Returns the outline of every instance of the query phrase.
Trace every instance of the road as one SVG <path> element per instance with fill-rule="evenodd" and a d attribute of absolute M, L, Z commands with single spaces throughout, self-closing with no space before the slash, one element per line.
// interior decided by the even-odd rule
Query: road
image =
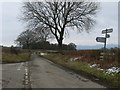
<path fill-rule="evenodd" d="M 10 64 L 3 64 L 2 67 L 2 88 L 25 88 L 26 87 L 25 82 L 25 78 L 24 80 L 26 72 L 28 69 L 27 64 L 29 63 L 27 62 L 24 63 L 20 63 Z"/>
<path fill-rule="evenodd" d="M 2 74 L 3 88 L 105 88 L 105 87 L 101 85 L 91 81 L 91 80 L 85 78 L 69 70 L 63 68 L 57 65 L 46 59 L 39 57 L 36 55 L 32 55 L 31 60 L 33 61 L 23 63 L 11 64 L 3 64 L 2 67 L 3 71 Z"/>
<path fill-rule="evenodd" d="M 103 86 L 91 81 L 91 80 L 85 78 L 68 70 L 66 70 L 61 67 L 60 67 L 57 65 L 43 58 L 39 57 L 35 55 L 33 55 L 33 59 L 34 58 L 31 65 L 31 83 L 32 81 L 31 87 L 34 88 L 104 88 L 104 86 Z"/>
<path fill-rule="evenodd" d="M 2 64 L 0 64 L 0 90 L 2 89 Z"/>

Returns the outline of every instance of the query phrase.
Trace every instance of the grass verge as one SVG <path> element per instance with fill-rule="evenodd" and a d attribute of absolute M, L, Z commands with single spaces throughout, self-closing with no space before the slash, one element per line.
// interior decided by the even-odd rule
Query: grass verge
<path fill-rule="evenodd" d="M 45 55 L 41 57 L 43 57 L 50 60 L 55 63 L 58 64 L 62 65 L 63 66 L 73 70 L 78 73 L 82 73 L 81 74 L 86 76 L 90 78 L 90 79 L 94 78 L 98 78 L 99 80 L 98 82 L 104 83 L 102 84 L 110 88 L 119 88 L 120 86 L 119 75 L 120 77 L 119 73 L 113 74 L 115 75 L 111 74 L 105 74 L 104 71 L 100 70 L 98 70 L 95 68 L 90 68 L 88 64 L 89 63 L 81 62 L 72 62 L 69 60 L 67 59 L 70 59 L 61 55 L 56 55 L 50 54 L 52 55 Z"/>
<path fill-rule="evenodd" d="M 2 63 L 15 63 L 24 62 L 28 60 L 29 60 L 29 53 L 22 53 L 18 55 L 13 54 L 9 53 L 2 53 Z"/>

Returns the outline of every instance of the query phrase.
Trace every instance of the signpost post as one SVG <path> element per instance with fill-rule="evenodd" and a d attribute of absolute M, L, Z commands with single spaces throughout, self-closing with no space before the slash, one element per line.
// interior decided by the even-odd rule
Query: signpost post
<path fill-rule="evenodd" d="M 105 37 L 97 37 L 96 40 L 98 42 L 104 43 L 104 53 L 106 53 L 106 46 L 107 38 L 110 38 L 110 35 L 107 33 L 112 33 L 113 31 L 112 27 L 111 29 L 107 29 L 102 31 L 102 34 L 105 34 Z M 103 57 L 105 56 L 100 56 L 101 61 L 102 60 L 103 60 Z M 103 55 L 104 55 L 104 54 L 103 53 Z M 101 58 L 102 58 L 102 59 L 101 59 Z"/>
<path fill-rule="evenodd" d="M 106 38 L 104 46 L 104 50 L 106 51 L 106 46 L 107 38 L 110 38 L 110 35 L 106 33 L 110 33 L 114 31 L 113 30 L 111 27 L 111 29 L 107 29 L 102 31 L 102 34 L 105 34 L 105 38 Z"/>

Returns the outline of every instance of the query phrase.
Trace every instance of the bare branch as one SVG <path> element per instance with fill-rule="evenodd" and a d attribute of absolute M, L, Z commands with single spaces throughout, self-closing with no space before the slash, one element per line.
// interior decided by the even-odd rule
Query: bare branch
<path fill-rule="evenodd" d="M 36 27 L 40 27 L 43 26 L 44 28 L 49 27 L 49 29 L 48 29 L 55 37 L 59 44 L 63 44 L 60 42 L 62 42 L 64 35 L 66 31 L 66 27 L 75 27 L 79 30 L 77 31 L 85 31 L 89 32 L 91 27 L 95 24 L 95 20 L 93 18 L 95 14 L 96 16 L 97 11 L 99 8 L 99 3 L 95 2 L 43 2 L 25 2 L 23 8 L 24 10 L 23 15 L 24 15 L 23 19 L 26 23 L 27 21 L 29 26 L 30 25 L 36 28 Z"/>

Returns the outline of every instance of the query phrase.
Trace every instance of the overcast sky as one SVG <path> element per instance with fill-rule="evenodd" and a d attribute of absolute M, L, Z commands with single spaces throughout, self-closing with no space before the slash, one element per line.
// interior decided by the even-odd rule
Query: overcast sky
<path fill-rule="evenodd" d="M 64 39 L 63 43 L 67 44 L 72 42 L 76 44 L 77 45 L 86 45 L 93 46 L 91 45 L 103 44 L 101 43 L 96 42 L 96 37 L 103 36 L 101 32 L 101 31 L 106 29 L 107 28 L 113 28 L 113 33 L 109 34 L 112 36 L 108 39 L 107 43 L 110 44 L 118 44 L 118 3 L 116 2 L 100 2 L 101 10 L 100 8 L 99 12 L 95 18 L 96 18 L 97 23 L 91 31 L 90 33 L 83 32 L 81 33 L 76 32 L 78 31 L 69 30 L 69 36 L 68 36 Z M 10 46 L 14 44 L 14 41 L 21 32 L 25 30 L 25 25 L 21 22 L 18 19 L 21 14 L 22 4 L 23 6 L 22 2 L 4 2 L 0 3 L 0 15 L 3 15 L 0 18 L 1 21 L 2 18 L 2 22 L 0 21 L 0 29 L 2 28 L 2 32 L 0 30 L 0 33 L 2 33 L 2 43 L 1 41 L 0 44 Z M 57 43 L 56 40 L 51 40 L 51 42 L 56 43 Z"/>

